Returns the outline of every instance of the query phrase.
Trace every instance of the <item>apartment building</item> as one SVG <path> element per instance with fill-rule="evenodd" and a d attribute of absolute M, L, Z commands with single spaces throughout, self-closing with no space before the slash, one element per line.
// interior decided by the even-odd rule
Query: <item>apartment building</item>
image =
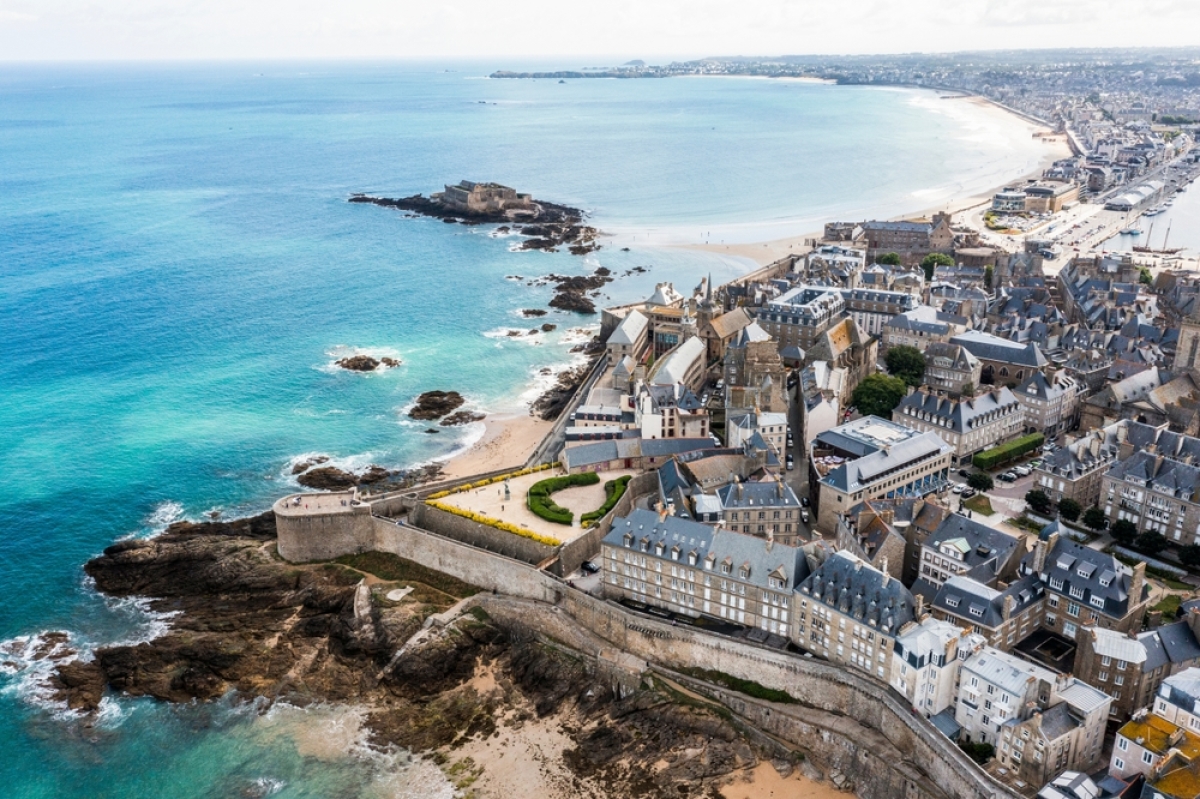
<path fill-rule="evenodd" d="M 798 347 L 802 350 L 808 350 L 820 335 L 844 317 L 845 303 L 842 293 L 833 287 L 799 286 L 769 300 L 755 312 L 758 324 L 775 339 L 780 350 L 790 347 Z"/>
<path fill-rule="evenodd" d="M 970 463 L 974 455 L 986 449 L 1017 437 L 1025 431 L 1025 419 L 1023 406 L 1008 388 L 1004 387 L 968 398 L 955 399 L 922 388 L 911 391 L 893 411 L 892 421 L 920 432 L 934 432 L 953 448 L 953 461 L 955 465 Z"/>
<path fill-rule="evenodd" d="M 865 334 L 881 338 L 886 324 L 895 316 L 913 310 L 917 301 L 911 293 L 892 291 L 875 288 L 855 288 L 842 291 L 847 314 Z"/>
<path fill-rule="evenodd" d="M 897 315 L 884 323 L 882 336 L 885 348 L 902 345 L 914 347 L 924 352 L 930 345 L 949 342 L 950 338 L 964 331 L 964 327 L 955 321 L 955 317 L 929 306 L 921 306 Z"/>
<path fill-rule="evenodd" d="M 982 365 L 972 354 L 960 345 L 943 342 L 931 342 L 924 348 L 926 365 L 924 376 L 925 384 L 935 391 L 944 391 L 954 395 L 974 392 L 980 385 Z"/>
<path fill-rule="evenodd" d="M 1000 651 L 1008 651 L 1015 645 L 1040 628 L 1044 612 L 1045 588 L 1036 575 L 1028 575 L 1002 587 L 994 588 L 967 577 L 957 576 L 949 578 L 938 590 L 931 603 L 932 616 L 960 625 L 983 637 L 988 645 Z"/>
<path fill-rule="evenodd" d="M 1101 691 L 1075 678 L 1067 678 L 1057 691 L 1057 703 L 1047 708 L 1036 710 L 1023 719 L 1013 719 L 1002 725 L 995 757 L 1001 767 L 1010 770 L 1016 778 L 1032 786 L 1045 785 L 1066 769 L 1087 773 L 1102 765 L 1103 740 L 1112 699 Z"/>
<path fill-rule="evenodd" d="M 1184 620 L 1143 632 L 1135 636 L 1092 626 L 1081 628 L 1076 638 L 1077 645 L 1073 670 L 1076 676 L 1113 697 L 1112 715 L 1117 718 L 1128 718 L 1141 709 L 1155 703 L 1155 696 L 1166 679 L 1200 664 L 1200 646 L 1195 631 L 1200 627 L 1200 615 L 1190 615 Z M 1168 720 L 1184 725 L 1168 714 Z M 1200 732 L 1200 727 L 1193 727 L 1194 731 Z"/>
<path fill-rule="evenodd" d="M 1122 519 L 1130 521 L 1142 532 L 1157 532 L 1180 544 L 1200 543 L 1200 465 L 1178 461 L 1157 452 L 1140 451 L 1112 465 L 1102 478 L 1101 500 L 1110 523 Z"/>
<path fill-rule="evenodd" d="M 780 479 L 770 481 L 756 482 L 735 481 L 720 488 L 714 494 L 720 509 L 720 518 L 731 531 L 764 538 L 773 538 L 776 542 L 788 545 L 798 545 L 805 542 L 804 529 L 801 523 L 801 505 L 794 491 Z"/>
<path fill-rule="evenodd" d="M 968 658 L 986 645 L 983 638 L 958 625 L 931 617 L 926 617 L 919 622 L 906 625 L 896 637 L 888 682 L 895 690 L 904 696 L 913 709 L 927 717 L 934 716 L 954 707 L 960 666 Z"/>
<path fill-rule="evenodd" d="M 1048 439 L 1053 439 L 1062 433 L 1075 429 L 1079 425 L 1081 397 L 1084 392 L 1082 384 L 1074 378 L 1063 372 L 1055 373 L 1051 378 L 1040 372 L 1036 372 L 1013 392 L 1016 398 L 1024 408 L 1025 426 L 1028 431 L 1044 433 Z"/>
<path fill-rule="evenodd" d="M 951 514 L 945 518 L 935 531 L 921 546 L 919 582 L 925 584 L 924 592 L 932 596 L 950 577 L 965 576 L 988 587 L 995 587 L 1001 580 L 1006 582 L 1016 576 L 1021 559 L 1025 552 L 1021 539 L 958 514 Z"/>
<path fill-rule="evenodd" d="M 913 597 L 907 589 L 884 570 L 878 570 L 848 552 L 840 551 L 831 555 L 797 587 L 794 598 L 795 622 L 793 638 L 798 645 L 835 663 L 852 666 L 882 680 L 887 679 L 895 638 L 902 627 L 913 620 Z"/>

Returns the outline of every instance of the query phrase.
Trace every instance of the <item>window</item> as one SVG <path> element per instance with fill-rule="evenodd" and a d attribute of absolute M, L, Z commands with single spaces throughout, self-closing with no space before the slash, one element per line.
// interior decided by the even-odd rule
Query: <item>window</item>
<path fill-rule="evenodd" d="M 1068 614 L 1072 616 L 1078 616 L 1081 609 L 1079 604 L 1075 602 L 1069 602 L 1067 610 Z"/>
<path fill-rule="evenodd" d="M 1124 770 L 1125 765 L 1123 760 L 1119 758 L 1115 758 L 1113 762 L 1116 770 L 1120 771 Z"/>
<path fill-rule="evenodd" d="M 1103 656 L 1101 659 L 1101 666 L 1107 667 L 1111 665 L 1111 656 Z"/>
<path fill-rule="evenodd" d="M 1143 763 L 1149 765 L 1153 764 L 1154 760 L 1154 756 L 1151 752 L 1147 751 L 1143 751 L 1142 758 Z"/>
<path fill-rule="evenodd" d="M 1128 739 L 1119 736 L 1117 740 L 1117 748 L 1121 751 L 1127 751 L 1129 742 Z"/>

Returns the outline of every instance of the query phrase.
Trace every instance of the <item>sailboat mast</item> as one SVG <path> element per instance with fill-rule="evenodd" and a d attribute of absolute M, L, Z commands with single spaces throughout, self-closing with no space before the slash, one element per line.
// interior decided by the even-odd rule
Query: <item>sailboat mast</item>
<path fill-rule="evenodd" d="M 1164 238 L 1162 249 L 1165 252 L 1167 248 L 1167 243 L 1169 239 L 1169 235 L 1171 231 L 1171 227 L 1172 223 L 1169 222 L 1168 229 Z"/>

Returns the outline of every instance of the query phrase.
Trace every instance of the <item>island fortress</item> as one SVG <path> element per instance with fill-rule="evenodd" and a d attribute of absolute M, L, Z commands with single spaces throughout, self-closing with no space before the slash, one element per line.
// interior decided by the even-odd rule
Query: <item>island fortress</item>
<path fill-rule="evenodd" d="M 537 211 L 537 205 L 530 194 L 519 193 L 512 188 L 493 182 L 477 182 L 463 179 L 456 185 L 446 185 L 443 192 L 432 194 L 430 199 L 449 210 L 471 215 L 487 215 L 504 213 L 514 217 L 522 215 L 534 215 Z"/>

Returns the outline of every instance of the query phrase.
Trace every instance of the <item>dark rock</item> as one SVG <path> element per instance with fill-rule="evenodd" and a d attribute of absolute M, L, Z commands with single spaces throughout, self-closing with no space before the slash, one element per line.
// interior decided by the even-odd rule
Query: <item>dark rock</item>
<path fill-rule="evenodd" d="M 378 465 L 370 465 L 357 479 L 359 485 L 367 485 L 383 481 L 392 475 L 392 472 Z"/>
<path fill-rule="evenodd" d="M 538 317 L 545 316 L 548 312 L 543 309 L 523 309 L 521 313 L 527 318 L 532 317 Z"/>
<path fill-rule="evenodd" d="M 439 423 L 442 427 L 459 426 L 481 421 L 486 418 L 485 414 L 472 411 L 460 410 L 445 417 Z"/>
<path fill-rule="evenodd" d="M 336 365 L 348 370 L 355 371 L 373 371 L 380 365 L 380 361 L 372 357 L 365 355 L 357 355 L 344 358 L 336 361 Z"/>
<path fill-rule="evenodd" d="M 383 357 L 379 360 L 381 364 L 387 367 L 392 368 L 398 367 L 402 362 L 396 359 L 389 357 Z"/>
<path fill-rule="evenodd" d="M 441 431 L 435 428 L 428 428 L 422 432 L 429 434 L 437 434 L 441 432 Z"/>
<path fill-rule="evenodd" d="M 314 466 L 327 462 L 329 458 L 325 456 L 317 456 L 313 458 L 294 465 L 291 471 L 291 475 L 297 475 L 309 469 Z"/>
<path fill-rule="evenodd" d="M 623 252 L 630 252 L 630 248 L 628 247 L 624 247 L 620 249 Z"/>
<path fill-rule="evenodd" d="M 416 406 L 407 413 L 411 418 L 419 420 L 431 420 L 440 418 L 457 409 L 465 403 L 465 399 L 458 392 L 434 390 L 423 393 L 417 399 Z"/>
<path fill-rule="evenodd" d="M 324 466 L 312 469 L 300 475 L 297 480 L 302 486 L 318 490 L 344 490 L 358 485 L 358 478 L 353 474 L 332 466 Z"/>
<path fill-rule="evenodd" d="M 552 323 L 543 323 L 540 329 L 544 332 L 551 332 L 557 329 L 557 325 Z"/>
<path fill-rule="evenodd" d="M 97 712 L 107 684 L 106 675 L 101 667 L 95 662 L 72 661 L 58 665 L 56 674 L 50 679 L 50 685 L 55 691 L 55 698 L 66 703 L 70 710 L 89 714 Z"/>
<path fill-rule="evenodd" d="M 593 273 L 598 276 L 607 277 L 612 275 L 612 271 L 606 267 L 601 266 L 597 268 Z"/>
<path fill-rule="evenodd" d="M 576 390 L 584 381 L 594 365 L 594 360 L 589 363 L 565 370 L 559 374 L 555 385 L 542 394 L 531 406 L 532 412 L 544 420 L 552 421 L 560 416 Z"/>
<path fill-rule="evenodd" d="M 517 337 L 521 335 L 521 331 L 513 329 L 511 329 L 506 332 L 506 336 L 511 337 Z"/>
<path fill-rule="evenodd" d="M 563 310 L 586 314 L 594 314 L 596 310 L 594 302 L 580 291 L 560 291 L 549 302 L 549 306 Z"/>

